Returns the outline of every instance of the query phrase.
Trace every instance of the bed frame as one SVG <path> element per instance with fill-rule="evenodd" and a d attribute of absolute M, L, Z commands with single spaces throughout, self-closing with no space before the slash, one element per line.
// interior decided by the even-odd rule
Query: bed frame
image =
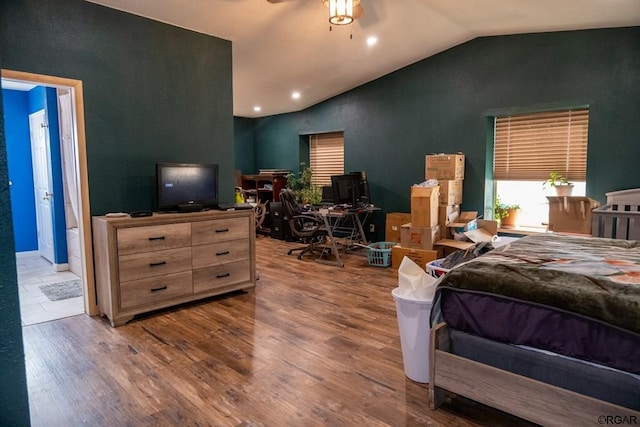
<path fill-rule="evenodd" d="M 640 412 L 568 390 L 456 355 L 451 353 L 448 326 L 443 322 L 431 329 L 430 360 L 430 406 L 434 411 L 451 394 L 457 394 L 532 422 L 546 426 L 587 425 L 613 424 L 615 420 L 601 417 L 621 417 L 616 419 L 632 424 L 640 423 Z M 594 209 L 592 213 L 592 236 L 632 240 L 640 240 L 640 188 L 607 193 L 607 204 L 599 209 Z"/>
<path fill-rule="evenodd" d="M 623 417 L 636 423 L 640 422 L 640 412 L 603 401 L 465 358 L 450 353 L 449 335 L 447 331 L 448 326 L 444 323 L 440 323 L 431 330 L 430 365 L 430 408 L 435 411 L 451 392 L 543 426 L 594 425 L 602 424 L 603 416 Z"/>

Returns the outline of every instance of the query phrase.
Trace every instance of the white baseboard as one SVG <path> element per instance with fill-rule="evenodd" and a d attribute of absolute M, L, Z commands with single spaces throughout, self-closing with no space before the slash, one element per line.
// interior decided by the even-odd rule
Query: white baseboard
<path fill-rule="evenodd" d="M 68 263 L 64 263 L 60 264 L 53 263 L 52 266 L 53 266 L 53 270 L 57 272 L 66 271 L 70 270 L 69 269 L 69 265 Z"/>
<path fill-rule="evenodd" d="M 33 250 L 35 251 L 30 251 L 16 252 L 16 257 L 17 259 L 27 257 L 32 257 L 40 254 L 38 250 Z"/>

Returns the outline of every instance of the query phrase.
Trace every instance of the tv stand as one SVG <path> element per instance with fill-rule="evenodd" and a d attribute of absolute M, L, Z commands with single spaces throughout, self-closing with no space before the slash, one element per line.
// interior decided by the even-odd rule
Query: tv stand
<path fill-rule="evenodd" d="M 92 218 L 97 297 L 100 313 L 108 318 L 112 326 L 120 326 L 133 319 L 136 315 L 237 290 L 253 288 L 256 282 L 255 261 L 255 215 L 253 210 L 215 211 L 184 213 L 167 213 L 138 218 L 97 216 Z"/>

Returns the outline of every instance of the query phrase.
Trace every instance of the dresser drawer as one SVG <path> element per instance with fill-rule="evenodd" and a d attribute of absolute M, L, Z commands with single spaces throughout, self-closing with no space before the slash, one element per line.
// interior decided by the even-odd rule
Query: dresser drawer
<path fill-rule="evenodd" d="M 171 224 L 152 226 L 146 226 L 117 229 L 117 247 L 119 255 L 123 255 L 151 251 L 191 246 L 191 224 L 187 223 L 180 223 L 176 224 Z"/>
<path fill-rule="evenodd" d="M 247 282 L 250 280 L 250 260 L 241 261 L 229 263 L 208 267 L 196 269 L 193 270 L 193 287 L 194 293 L 202 292 L 233 284 Z"/>
<path fill-rule="evenodd" d="M 206 221 L 194 222 L 192 225 L 192 241 L 193 245 L 197 245 L 201 244 L 232 240 L 245 239 L 249 237 L 249 221 L 248 217 L 240 217 L 236 218 L 229 218 Z"/>
<path fill-rule="evenodd" d="M 247 238 L 242 240 L 238 240 L 200 245 L 192 247 L 192 262 L 193 268 L 197 268 L 216 265 L 231 262 L 242 260 L 249 259 L 250 255 L 250 243 Z"/>
<path fill-rule="evenodd" d="M 119 276 L 120 282 L 124 282 L 174 273 L 191 270 L 191 247 L 172 249 L 119 256 Z"/>
<path fill-rule="evenodd" d="M 150 305 L 157 302 L 171 299 L 192 293 L 192 271 L 187 271 L 178 273 L 121 283 L 120 288 L 120 308 L 126 309 L 144 305 Z"/>

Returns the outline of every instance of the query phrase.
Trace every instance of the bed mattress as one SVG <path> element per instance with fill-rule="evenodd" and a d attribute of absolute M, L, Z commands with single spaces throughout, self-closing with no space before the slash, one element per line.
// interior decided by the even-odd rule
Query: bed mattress
<path fill-rule="evenodd" d="M 533 347 L 626 371 L 640 374 L 640 242 L 547 234 L 539 236 L 528 236 L 502 248 L 497 249 L 453 270 L 442 277 L 437 290 L 432 315 L 432 324 L 443 320 L 452 328 L 496 341 Z"/>

